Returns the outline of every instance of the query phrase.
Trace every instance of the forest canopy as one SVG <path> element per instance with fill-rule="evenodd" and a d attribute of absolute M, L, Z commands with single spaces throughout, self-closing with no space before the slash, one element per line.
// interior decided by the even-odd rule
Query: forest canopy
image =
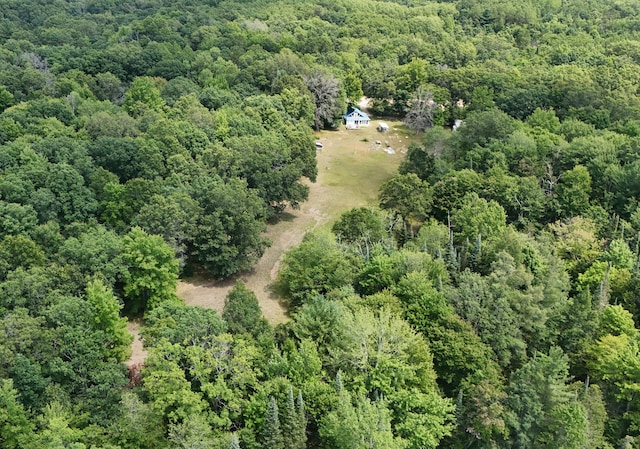
<path fill-rule="evenodd" d="M 640 448 L 640 273 L 638 261 L 640 236 L 640 3 L 629 0 L 455 0 L 451 1 L 167 0 L 5 0 L 0 3 L 0 380 L 0 447 L 11 449 L 269 448 Z M 402 118 L 421 143 L 410 146 L 398 172 L 381 187 L 379 207 L 352 209 L 328 228 L 311 233 L 283 258 L 277 286 L 289 304 L 290 322 L 273 327 L 262 316 L 255 294 L 239 281 L 228 294 L 223 312 L 188 306 L 175 294 L 179 276 L 200 271 L 222 279 L 250 269 L 267 248 L 266 225 L 306 200 L 317 175 L 314 130 L 337 128 L 343 114 L 364 96 L 370 99 L 370 113 Z M 143 367 L 127 368 L 132 338 L 126 327 L 129 318 L 144 318 L 142 333 L 148 356 Z"/>

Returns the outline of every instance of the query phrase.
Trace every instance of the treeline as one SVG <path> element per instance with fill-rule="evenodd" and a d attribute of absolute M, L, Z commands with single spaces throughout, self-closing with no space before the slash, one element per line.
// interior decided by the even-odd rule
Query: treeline
<path fill-rule="evenodd" d="M 322 304 L 324 308 L 353 308 L 380 315 L 393 312 L 427 341 L 441 393 L 455 403 L 455 426 L 440 443 L 442 447 L 583 447 L 604 448 L 637 446 L 639 413 L 637 397 L 640 332 L 638 307 L 639 263 L 639 236 L 634 188 L 635 136 L 611 129 L 601 130 L 571 117 L 561 122 L 552 110 L 536 110 L 523 123 L 494 108 L 468 113 L 462 126 L 455 132 L 437 128 L 426 133 L 423 146 L 412 145 L 397 173 L 381 187 L 380 209 L 351 209 L 335 223 L 330 234 L 309 234 L 299 247 L 286 254 L 280 273 L 280 286 L 297 318 Z M 410 437 L 401 435 L 402 420 L 392 421 L 395 434 L 415 444 Z"/>
<path fill-rule="evenodd" d="M 162 1 L 158 0 L 6 1 L 0 3 L 0 368 L 0 445 L 4 448 L 125 448 L 484 447 L 610 448 L 638 446 L 638 233 L 640 229 L 638 206 L 638 5 L 631 1 L 373 1 Z M 273 330 L 262 318 L 254 295 L 239 283 L 229 295 L 222 318 L 212 311 L 185 306 L 174 294 L 179 273 L 203 269 L 221 278 L 250 268 L 265 249 L 264 223 L 307 198 L 303 178 L 316 179 L 312 128 L 330 127 L 362 94 L 372 99 L 375 113 L 403 115 L 423 99 L 429 107 L 428 126 L 465 122 L 454 134 L 437 127 L 425 135 L 424 145 L 412 147 L 398 174 L 382 187 L 380 211 L 359 208 L 344 215 L 330 232 L 313 234 L 285 257 L 278 285 L 290 304 L 292 321 Z M 123 315 L 145 317 L 143 336 L 150 354 L 140 376 L 126 377 L 131 339 Z"/>

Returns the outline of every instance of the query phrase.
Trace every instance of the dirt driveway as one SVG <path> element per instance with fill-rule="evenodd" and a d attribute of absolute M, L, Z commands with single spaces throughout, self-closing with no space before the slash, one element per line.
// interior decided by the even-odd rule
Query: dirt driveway
<path fill-rule="evenodd" d="M 177 293 L 190 305 L 198 305 L 222 310 L 226 295 L 237 279 L 243 280 L 250 289 L 255 292 L 265 316 L 273 325 L 287 320 L 286 310 L 270 287 L 277 275 L 282 255 L 290 248 L 299 244 L 306 233 L 320 226 L 328 226 L 344 212 L 354 207 L 376 205 L 380 185 L 395 173 L 411 138 L 398 122 L 386 121 L 391 127 L 390 133 L 383 134 L 376 131 L 376 121 L 369 128 L 349 131 L 344 130 L 320 132 L 316 136 L 317 140 L 323 143 L 323 149 L 317 152 L 318 174 L 317 183 L 309 183 L 310 188 L 309 199 L 297 210 L 287 210 L 278 223 L 269 226 L 267 236 L 272 243 L 253 270 L 223 281 L 216 281 L 202 278 L 186 279 L 179 283 Z"/>

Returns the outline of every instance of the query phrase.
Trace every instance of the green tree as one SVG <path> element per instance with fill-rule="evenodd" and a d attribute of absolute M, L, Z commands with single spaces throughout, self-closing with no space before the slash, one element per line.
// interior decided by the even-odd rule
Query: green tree
<path fill-rule="evenodd" d="M 334 362 L 357 385 L 370 396 L 383 398 L 387 401 L 394 426 L 390 429 L 407 441 L 410 447 L 415 448 L 424 447 L 435 448 L 443 437 L 450 433 L 450 413 L 452 409 L 450 402 L 441 397 L 435 383 L 436 377 L 428 345 L 425 340 L 410 327 L 407 322 L 394 315 L 387 309 L 382 309 L 377 313 L 364 308 L 346 314 L 344 320 L 344 345 L 331 351 Z M 359 402 L 356 407 L 363 405 L 362 413 L 371 411 L 368 404 Z"/>
<path fill-rule="evenodd" d="M 173 344 L 183 344 L 187 342 L 196 345 L 210 346 L 212 339 L 226 331 L 225 323 L 220 318 L 215 310 L 206 308 L 189 306 L 180 302 L 166 302 L 145 313 L 145 325 L 142 331 L 146 345 L 153 346 L 166 339 Z"/>
<path fill-rule="evenodd" d="M 394 294 L 401 300 L 404 318 L 428 341 L 433 360 L 434 369 L 438 376 L 438 383 L 449 396 L 457 394 L 462 382 L 474 373 L 480 371 L 498 372 L 499 370 L 495 365 L 492 352 L 488 346 L 481 341 L 471 324 L 461 319 L 449 304 L 446 296 L 435 288 L 431 279 L 422 272 L 413 272 L 405 275 L 393 290 Z"/>
<path fill-rule="evenodd" d="M 236 433 L 234 432 L 232 435 L 232 439 L 230 445 L 230 449 L 240 449 L 240 444 Z"/>
<path fill-rule="evenodd" d="M 177 449 L 192 449 L 214 447 L 216 440 L 213 432 L 205 416 L 199 415 L 192 415 L 187 417 L 184 421 L 170 424 L 168 431 L 168 439 L 171 443 L 171 447 Z"/>
<path fill-rule="evenodd" d="M 297 416 L 296 443 L 297 445 L 295 449 L 302 449 L 306 448 L 307 438 L 307 420 L 305 403 L 302 396 L 302 390 L 299 390 L 296 400 L 295 408 Z"/>
<path fill-rule="evenodd" d="M 456 240 L 460 242 L 471 241 L 475 241 L 479 235 L 486 239 L 502 234 L 506 227 L 506 214 L 503 208 L 496 202 L 492 200 L 488 201 L 480 197 L 475 193 L 470 193 L 463 198 L 459 208 L 453 210 L 451 214 L 451 221 L 455 231 Z"/>
<path fill-rule="evenodd" d="M 45 407 L 42 419 L 43 424 L 40 431 L 36 434 L 31 443 L 35 448 L 63 448 L 68 447 L 76 449 L 86 449 L 86 446 L 81 442 L 84 438 L 83 431 L 72 425 L 72 416 L 71 412 L 58 402 L 53 402 Z"/>
<path fill-rule="evenodd" d="M 346 95 L 347 101 L 352 104 L 358 104 L 360 100 L 364 94 L 362 88 L 362 82 L 355 72 L 351 71 L 344 76 L 343 80 L 343 84 Z"/>
<path fill-rule="evenodd" d="M 0 222 L 0 238 L 3 238 L 7 235 L 14 235 L 31 232 L 36 226 L 38 222 L 37 214 L 31 205 L 24 206 L 16 203 L 8 203 L 0 200 L 0 216 L 2 216 L 2 220 Z"/>
<path fill-rule="evenodd" d="M 344 332 L 345 328 L 344 324 L 345 306 L 340 302 L 328 300 L 322 297 L 317 297 L 301 306 L 295 315 L 291 327 L 293 333 L 300 341 L 312 341 L 316 343 L 325 360 L 329 359 L 329 350 L 343 346 L 344 342 Z"/>
<path fill-rule="evenodd" d="M 463 159 L 466 152 L 471 149 L 476 145 L 483 146 L 487 146 L 491 141 L 504 139 L 512 133 L 518 128 L 518 123 L 513 119 L 503 112 L 496 109 L 492 109 L 484 111 L 472 113 L 467 116 L 465 120 L 464 125 L 459 128 L 455 136 L 455 143 L 458 148 L 455 153 L 456 158 Z"/>
<path fill-rule="evenodd" d="M 603 336 L 595 342 L 593 346 L 588 349 L 588 366 L 597 377 L 613 385 L 615 400 L 626 405 L 626 418 L 637 425 L 640 421 L 640 411 L 634 401 L 635 396 L 640 386 L 640 333 L 630 322 L 631 315 L 619 306 L 609 306 L 604 310 L 608 313 L 604 315 L 605 320 L 600 332 L 613 332 Z"/>
<path fill-rule="evenodd" d="M 269 324 L 264 317 L 256 296 L 242 281 L 237 280 L 233 288 L 227 295 L 222 314 L 222 318 L 227 324 L 228 331 L 233 334 L 249 334 L 257 338 L 258 336 L 263 335 L 270 330 Z"/>
<path fill-rule="evenodd" d="M 104 332 L 107 340 L 105 343 L 105 357 L 112 357 L 121 362 L 127 359 L 131 352 L 131 344 L 133 341 L 133 336 L 128 332 L 126 319 L 120 317 L 119 313 L 122 307 L 113 294 L 104 284 L 100 279 L 94 279 L 88 283 L 86 291 L 87 300 L 92 305 L 95 312 L 94 319 L 94 324 L 96 328 Z"/>
<path fill-rule="evenodd" d="M 204 412 L 207 408 L 201 392 L 192 391 L 191 385 L 179 363 L 182 350 L 179 345 L 173 345 L 165 340 L 151 350 L 145 362 L 143 373 L 143 391 L 148 395 L 152 408 L 163 417 L 165 421 L 173 423 L 181 422 L 191 416 L 196 416 Z"/>
<path fill-rule="evenodd" d="M 14 104 L 15 100 L 14 95 L 10 92 L 3 86 L 0 86 L 0 111 L 4 111 L 6 109 L 10 106 Z"/>
<path fill-rule="evenodd" d="M 248 187 L 255 190 L 264 201 L 268 214 L 273 217 L 278 213 L 283 211 L 287 205 L 297 208 L 301 202 L 307 199 L 309 188 L 299 182 L 302 176 L 309 173 L 306 160 L 307 156 L 297 144 L 275 134 L 264 134 L 260 136 L 244 136 L 227 139 L 225 143 L 231 150 L 231 160 L 222 162 L 227 167 L 225 175 L 231 177 L 238 177 L 246 179 Z M 272 108 L 272 115 L 279 117 L 281 113 Z M 312 142 L 307 141 L 301 144 L 312 148 Z M 264 124 L 270 127 L 284 127 L 284 125 L 278 125 Z M 295 136 L 293 140 L 297 140 L 303 136 Z M 315 165 L 315 153 L 312 158 Z"/>
<path fill-rule="evenodd" d="M 247 189 L 245 182 L 234 178 L 226 184 L 214 179 L 192 183 L 193 195 L 202 208 L 202 213 L 198 218 L 194 236 L 192 254 L 194 261 L 218 277 L 222 278 L 250 268 L 262 255 L 267 245 L 266 239 L 261 235 L 265 228 L 264 220 L 265 212 L 263 203 L 254 190 Z"/>
<path fill-rule="evenodd" d="M 29 267 L 43 265 L 45 261 L 45 255 L 43 249 L 24 233 L 17 235 L 7 235 L 0 243 L 0 277 L 4 278 L 9 271 L 17 269 L 18 267 L 29 268 Z"/>
<path fill-rule="evenodd" d="M 332 231 L 337 237 L 339 242 L 349 246 L 366 260 L 368 259 L 375 245 L 386 242 L 390 243 L 388 233 L 385 224 L 385 220 L 380 211 L 367 208 L 355 208 L 342 214 L 332 227 Z"/>
<path fill-rule="evenodd" d="M 154 449 L 159 447 L 163 447 L 166 443 L 164 418 L 157 410 L 152 407 L 152 404 L 143 402 L 136 393 L 130 390 L 125 390 L 122 396 L 120 413 L 113 417 L 113 434 L 114 442 L 119 445 L 124 449 Z"/>
<path fill-rule="evenodd" d="M 3 448 L 12 449 L 17 449 L 28 446 L 27 445 L 33 436 L 34 425 L 29 420 L 26 412 L 18 399 L 18 395 L 16 391 L 13 387 L 13 382 L 9 379 L 2 379 L 0 382 L 0 443 Z"/>
<path fill-rule="evenodd" d="M 465 196 L 474 192 L 479 192 L 482 185 L 482 178 L 475 170 L 466 169 L 455 171 L 450 171 L 433 184 L 432 190 L 433 204 L 433 216 L 443 223 L 448 223 L 448 216 L 451 211 L 460 207 Z"/>
<path fill-rule="evenodd" d="M 175 257 L 179 260 L 181 267 L 186 264 L 192 249 L 190 241 L 195 234 L 197 221 L 201 213 L 201 209 L 196 201 L 187 194 L 175 193 L 169 196 L 155 195 L 140 209 L 138 214 L 133 220 L 133 224 L 140 227 L 150 234 L 160 235 L 164 240 L 174 251 Z"/>
<path fill-rule="evenodd" d="M 306 420 L 304 416 L 304 407 L 300 390 L 298 398 L 301 402 L 297 406 L 293 393 L 293 389 L 289 385 L 285 406 L 282 410 L 280 419 L 284 445 L 284 449 L 304 449 L 306 446 Z"/>
<path fill-rule="evenodd" d="M 123 260 L 128 268 L 124 275 L 125 308 L 129 313 L 136 314 L 155 307 L 165 302 L 171 302 L 178 301 L 175 291 L 177 286 L 178 272 L 178 262 L 174 257 L 172 249 L 164 243 L 161 237 L 148 234 L 140 228 L 133 228 L 123 239 Z"/>
<path fill-rule="evenodd" d="M 122 238 L 100 225 L 90 228 L 78 235 L 70 237 L 63 243 L 58 252 L 58 262 L 69 267 L 74 267 L 87 281 L 95 276 L 99 276 L 105 280 L 107 284 L 114 286 L 121 278 L 126 268 L 122 258 Z"/>
<path fill-rule="evenodd" d="M 133 82 L 125 94 L 123 105 L 124 109 L 132 116 L 137 117 L 142 115 L 148 110 L 160 112 L 165 105 L 165 101 L 163 100 L 159 90 L 155 85 L 153 79 L 149 77 L 137 77 Z"/>
<path fill-rule="evenodd" d="M 539 353 L 521 368 L 513 373 L 509 386 L 507 403 L 511 413 L 508 420 L 510 436 L 516 447 L 555 447 L 578 448 L 586 443 L 587 422 L 584 410 L 568 386 L 568 366 L 566 357 L 559 348 L 552 348 L 548 355 Z"/>
<path fill-rule="evenodd" d="M 591 219 L 580 217 L 575 217 L 565 222 L 558 222 L 554 223 L 549 226 L 555 237 L 554 241 L 557 253 L 563 260 L 570 275 L 576 280 L 578 274 L 586 271 L 600 255 L 602 242 L 598 239 L 596 223 Z"/>
<path fill-rule="evenodd" d="M 300 245 L 285 254 L 278 277 L 278 282 L 285 296 L 290 302 L 291 308 L 297 308 L 319 294 L 325 294 L 330 291 L 350 284 L 353 279 L 355 264 L 353 259 L 346 254 L 338 247 L 334 237 L 329 232 L 315 232 L 306 235 Z"/>
<path fill-rule="evenodd" d="M 405 157 L 401 163 L 398 172 L 401 174 L 415 173 L 421 180 L 427 181 L 433 176 L 436 166 L 436 158 L 434 154 L 437 149 L 432 149 L 426 146 L 424 148 L 411 141 Z M 439 132 L 434 129 L 432 132 Z"/>
<path fill-rule="evenodd" d="M 279 416 L 277 403 L 274 397 L 270 396 L 264 424 L 262 430 L 262 446 L 266 449 L 284 449 L 284 441 Z"/>
<path fill-rule="evenodd" d="M 574 168 L 563 173 L 559 183 L 555 190 L 557 215 L 562 218 L 570 218 L 585 214 L 589 207 L 589 196 L 591 192 L 591 177 L 586 167 L 577 164 Z"/>
<path fill-rule="evenodd" d="M 422 180 L 412 173 L 402 175 L 399 174 L 392 177 L 383 184 L 380 189 L 380 206 L 382 209 L 391 210 L 400 215 L 404 220 L 421 222 L 428 216 L 431 209 L 432 199 L 432 192 L 428 183 Z"/>
<path fill-rule="evenodd" d="M 57 215 L 58 221 L 62 224 L 67 224 L 75 221 L 82 222 L 95 213 L 97 209 L 98 205 L 93 194 L 85 185 L 85 181 L 81 174 L 75 168 L 65 162 L 61 163 L 52 164 L 48 169 L 45 186 L 54 195 L 54 210 L 57 210 Z M 34 208 L 39 212 L 39 208 L 34 205 Z"/>
<path fill-rule="evenodd" d="M 382 401 L 371 402 L 367 397 L 361 396 L 356 397 L 355 404 L 352 404 L 351 395 L 346 391 L 342 391 L 339 395 L 340 399 L 336 410 L 325 415 L 320 423 L 319 433 L 323 443 L 323 447 L 330 448 L 338 447 L 352 449 L 375 449 L 380 448 L 403 449 L 407 446 L 407 442 L 393 435 L 389 410 Z"/>

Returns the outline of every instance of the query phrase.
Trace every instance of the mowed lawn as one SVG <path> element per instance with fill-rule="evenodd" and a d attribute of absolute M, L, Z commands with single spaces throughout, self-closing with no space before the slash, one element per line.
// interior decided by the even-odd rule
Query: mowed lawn
<path fill-rule="evenodd" d="M 182 280 L 178 287 L 178 293 L 187 303 L 222 310 L 226 295 L 237 279 L 242 280 L 257 296 L 265 316 L 272 324 L 287 321 L 286 310 L 277 294 L 271 288 L 277 274 L 282 256 L 290 248 L 299 244 L 306 233 L 320 227 L 330 227 L 342 213 L 354 207 L 378 205 L 379 187 L 395 173 L 411 141 L 420 141 L 418 137 L 407 131 L 400 122 L 384 120 L 390 127 L 389 132 L 383 134 L 376 130 L 377 121 L 373 121 L 370 127 L 357 130 L 346 130 L 343 125 L 338 131 L 323 131 L 315 135 L 317 140 L 323 144 L 323 148 L 317 152 L 318 174 L 316 183 L 308 183 L 310 190 L 309 199 L 297 210 L 286 210 L 279 222 L 268 227 L 267 236 L 272 243 L 253 270 L 223 281 L 200 278 Z M 393 149 L 393 154 L 388 153 L 388 148 Z"/>
<path fill-rule="evenodd" d="M 318 207 L 326 218 L 322 224 L 330 224 L 344 212 L 354 207 L 377 205 L 380 186 L 396 172 L 399 164 L 404 156 L 410 140 L 409 134 L 399 122 L 387 122 L 391 128 L 387 134 L 376 131 L 375 120 L 370 127 L 356 130 L 323 131 L 317 135 L 319 141 L 325 145 L 323 149 L 317 152 L 318 168 L 318 179 L 316 185 L 312 187 L 308 204 Z M 393 150 L 394 154 L 389 154 L 388 149 Z"/>

